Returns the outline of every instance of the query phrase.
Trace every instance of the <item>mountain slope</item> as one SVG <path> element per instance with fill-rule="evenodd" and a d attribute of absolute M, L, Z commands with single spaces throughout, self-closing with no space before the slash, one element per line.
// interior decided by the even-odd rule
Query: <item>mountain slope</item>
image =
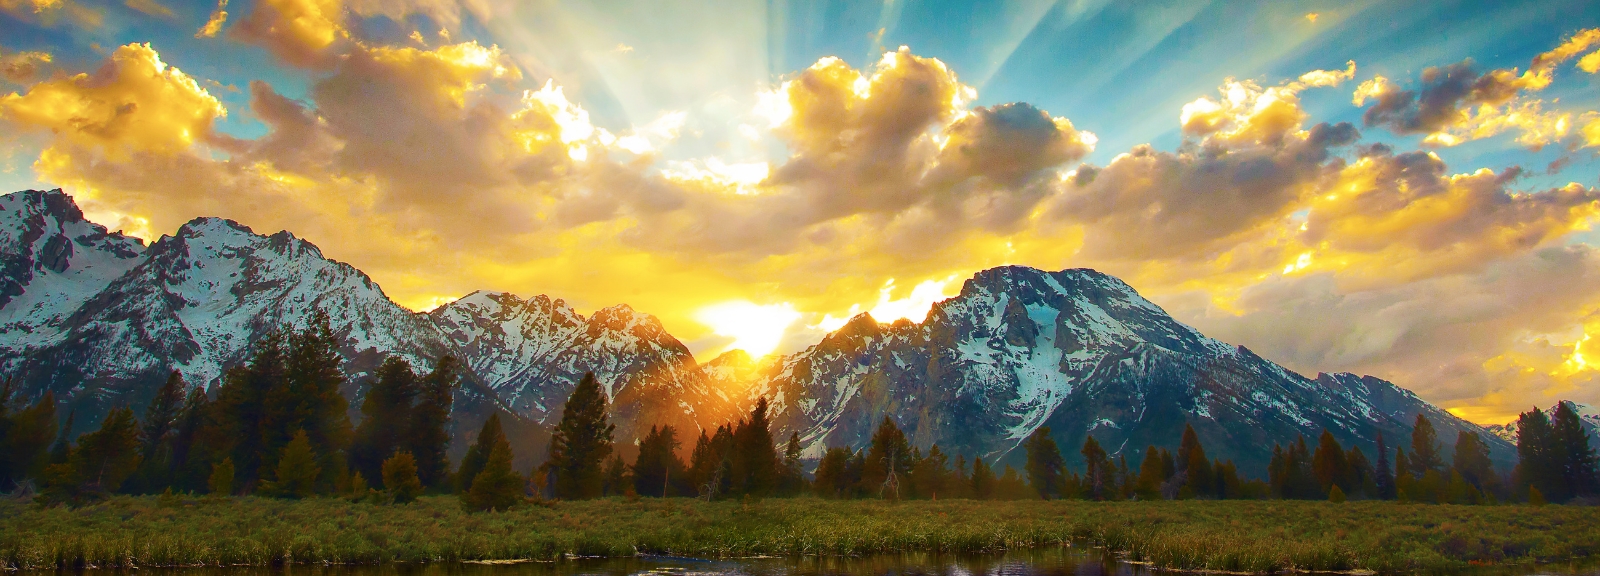
<path fill-rule="evenodd" d="M 1072 461 L 1081 461 L 1075 450 L 1092 433 L 1109 451 L 1140 454 L 1146 444 L 1174 446 L 1186 422 L 1193 424 L 1212 457 L 1232 458 L 1247 471 L 1264 470 L 1273 443 L 1286 444 L 1303 435 L 1312 440 L 1326 427 L 1342 442 L 1372 455 L 1378 432 L 1394 443 L 1408 438 L 1415 414 L 1426 413 L 1448 447 L 1458 431 L 1483 431 L 1377 378 L 1335 374 L 1308 379 L 1265 360 L 1246 349 L 1211 339 L 1180 323 L 1118 279 L 1088 269 L 1049 273 L 1021 266 L 983 270 L 965 283 L 959 296 L 935 305 L 924 322 L 883 325 L 862 314 L 808 350 L 785 358 L 758 377 L 749 395 L 771 397 L 780 434 L 799 431 L 809 456 L 816 457 L 825 445 L 863 446 L 882 417 L 892 416 L 916 446 L 938 444 L 948 452 L 1020 461 L 1016 446 L 1036 429 L 1047 426 Z M 1506 464 L 1514 457 L 1505 441 L 1488 437 L 1496 461 Z"/>

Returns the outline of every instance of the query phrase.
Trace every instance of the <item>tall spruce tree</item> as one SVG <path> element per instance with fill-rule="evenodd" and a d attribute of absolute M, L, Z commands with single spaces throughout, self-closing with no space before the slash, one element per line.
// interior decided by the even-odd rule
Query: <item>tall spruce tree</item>
<path fill-rule="evenodd" d="M 1192 425 L 1187 424 L 1181 437 L 1180 446 L 1177 456 L 1177 464 L 1184 479 L 1183 492 L 1190 496 L 1206 496 L 1214 493 L 1214 475 L 1204 450 Z"/>
<path fill-rule="evenodd" d="M 1428 471 L 1441 471 L 1444 467 L 1442 457 L 1442 448 L 1437 439 L 1435 430 L 1431 422 L 1423 414 L 1418 414 L 1414 424 L 1410 457 L 1409 461 L 1412 475 L 1418 478 L 1425 476 Z"/>
<path fill-rule="evenodd" d="M 381 465 L 403 447 L 412 417 L 412 405 L 420 391 L 418 380 L 409 362 L 391 355 L 380 365 L 361 405 L 362 422 L 356 427 L 350 450 L 350 468 L 368 478 L 381 478 Z"/>
<path fill-rule="evenodd" d="M 142 493 L 158 493 L 171 486 L 176 466 L 173 457 L 173 435 L 184 406 L 186 386 L 180 372 L 174 369 L 147 406 L 141 429 L 140 453 L 142 460 L 141 466 L 130 483 L 134 491 Z"/>
<path fill-rule="evenodd" d="M 800 440 L 797 432 L 792 432 L 790 438 L 784 445 L 782 471 L 779 483 L 779 493 L 786 496 L 792 496 L 800 494 L 805 486 L 804 470 L 801 460 L 801 451 Z M 933 450 L 938 450 L 936 445 Z"/>
<path fill-rule="evenodd" d="M 448 426 L 455 391 L 459 383 L 462 365 L 452 356 L 447 355 L 440 358 L 433 369 L 421 382 L 421 387 L 411 414 L 410 426 L 402 447 L 414 455 L 419 479 L 426 488 L 432 490 L 444 489 L 449 481 L 450 465 L 447 453 L 450 441 Z"/>
<path fill-rule="evenodd" d="M 1389 461 L 1388 452 L 1384 437 L 1381 432 L 1377 434 L 1376 443 L 1378 458 L 1374 472 L 1374 483 L 1376 492 L 1375 496 L 1380 499 L 1389 500 L 1396 498 L 1396 490 L 1394 473 Z"/>
<path fill-rule="evenodd" d="M 688 484 L 686 467 L 676 452 L 680 445 L 675 428 L 669 425 L 661 427 L 652 426 L 649 432 L 640 442 L 638 455 L 633 466 L 633 477 L 635 493 L 641 496 L 666 497 L 678 495 L 682 492 L 679 487 Z"/>
<path fill-rule="evenodd" d="M 1318 445 L 1312 457 L 1312 470 L 1318 481 L 1321 492 L 1326 493 L 1336 486 L 1340 488 L 1342 493 L 1349 494 L 1356 488 L 1351 485 L 1349 463 L 1343 448 L 1328 429 L 1324 429 L 1320 435 Z"/>
<path fill-rule="evenodd" d="M 1488 492 L 1496 487 L 1496 478 L 1488 449 L 1477 433 L 1461 431 L 1458 435 L 1452 460 L 1452 468 L 1454 472 L 1459 473 L 1463 480 L 1480 491 Z"/>
<path fill-rule="evenodd" d="M 1046 426 L 1034 431 L 1025 442 L 1026 460 L 1025 467 L 1029 482 L 1041 499 L 1059 498 L 1063 496 L 1063 482 L 1066 470 L 1064 460 L 1055 442 L 1050 436 L 1050 428 Z"/>
<path fill-rule="evenodd" d="M 1519 475 L 1524 485 L 1537 490 L 1546 498 L 1557 501 L 1562 500 L 1568 491 L 1561 464 L 1564 458 L 1557 450 L 1552 425 L 1546 413 L 1536 407 L 1531 411 L 1520 414 L 1518 422 L 1518 435 Z"/>
<path fill-rule="evenodd" d="M 302 430 L 296 432 L 282 449 L 275 466 L 273 480 L 264 484 L 263 489 L 274 496 L 297 499 L 308 497 L 316 493 L 317 483 L 321 469 L 318 457 L 307 433 Z"/>
<path fill-rule="evenodd" d="M 523 480 L 512 468 L 512 453 L 509 443 L 501 436 L 499 441 L 488 447 L 487 457 L 481 472 L 475 475 L 470 488 L 461 499 L 462 506 L 467 509 L 477 511 L 506 510 L 520 502 Z"/>
<path fill-rule="evenodd" d="M 864 493 L 876 495 L 882 491 L 892 472 L 898 483 L 902 483 L 908 476 L 914 463 L 911 447 L 903 431 L 886 415 L 874 432 L 866 454 L 860 488 Z"/>
<path fill-rule="evenodd" d="M 139 428 L 131 408 L 114 408 L 105 418 L 100 429 L 79 438 L 78 445 L 72 453 L 72 465 L 84 493 L 103 495 L 119 491 L 122 485 L 137 469 L 140 462 L 139 447 Z"/>
<path fill-rule="evenodd" d="M 461 462 L 456 478 L 458 494 L 465 494 L 472 488 L 475 477 L 484 469 L 495 446 L 501 443 L 509 443 L 505 436 L 498 411 L 489 416 L 484 423 L 472 446 L 468 449 Z"/>
<path fill-rule="evenodd" d="M 731 464 L 734 476 L 734 488 L 738 493 L 765 496 L 776 487 L 779 470 L 779 461 L 775 445 L 771 435 L 767 400 L 763 396 L 752 410 L 749 419 L 742 422 L 734 433 L 735 447 Z"/>
<path fill-rule="evenodd" d="M 206 491 L 216 446 L 221 443 L 214 410 L 204 388 L 196 386 L 190 389 L 174 427 L 172 446 L 173 486 L 178 490 L 201 492 Z"/>
<path fill-rule="evenodd" d="M 319 478 L 318 483 L 331 485 L 338 466 L 333 460 L 345 458 L 344 451 L 348 448 L 351 432 L 347 401 L 340 391 L 345 381 L 337 336 L 332 331 L 328 314 L 320 309 L 312 313 L 305 327 L 290 339 L 290 351 L 286 373 L 288 396 L 285 408 L 290 418 L 281 423 L 293 430 L 304 430 L 318 455 L 323 477 Z M 272 430 L 280 435 L 284 428 Z"/>
<path fill-rule="evenodd" d="M 215 402 L 217 451 L 219 456 L 231 458 L 235 465 L 236 492 L 249 493 L 257 480 L 269 473 L 268 462 L 276 462 L 276 448 L 269 445 L 266 430 L 269 420 L 269 398 L 280 395 L 276 390 L 284 385 L 287 360 L 287 338 L 283 332 L 274 330 L 256 342 L 246 364 L 231 369 L 225 374 Z"/>
<path fill-rule="evenodd" d="M 1600 488 L 1600 469 L 1596 469 L 1600 461 L 1595 450 L 1589 443 L 1589 436 L 1571 402 L 1561 401 L 1551 417 L 1551 429 L 1550 433 L 1551 451 L 1557 455 L 1555 466 L 1560 472 L 1566 484 L 1565 497 L 1581 497 L 1595 495 Z"/>
<path fill-rule="evenodd" d="M 1093 436 L 1088 436 L 1080 452 L 1086 464 L 1084 479 L 1084 491 L 1087 498 L 1098 500 L 1109 499 L 1115 489 L 1115 470 L 1107 454 Z"/>
<path fill-rule="evenodd" d="M 819 496 L 826 498 L 844 498 L 849 496 L 854 483 L 849 477 L 848 470 L 849 464 L 852 454 L 846 447 L 830 447 L 825 452 L 819 463 L 815 473 L 814 491 Z"/>
<path fill-rule="evenodd" d="M 974 458 L 972 475 L 970 481 L 971 486 L 970 490 L 972 498 L 982 500 L 991 499 L 994 495 L 998 478 L 991 468 L 984 462 L 982 457 Z"/>
<path fill-rule="evenodd" d="M 608 422 L 607 397 L 592 373 L 587 373 L 577 385 L 565 405 L 562 418 L 553 433 L 549 453 L 549 471 L 555 475 L 554 485 L 556 496 L 566 499 L 585 499 L 601 496 L 604 486 L 602 463 L 611 455 L 614 426 Z"/>
<path fill-rule="evenodd" d="M 942 494 L 947 498 L 951 496 L 948 487 L 950 483 L 950 472 L 948 468 L 948 458 L 937 444 L 931 446 L 927 456 L 918 460 L 911 473 L 912 494 L 918 498 L 928 498 L 936 500 Z"/>
<path fill-rule="evenodd" d="M 1158 500 L 1162 498 L 1162 485 L 1165 481 L 1162 471 L 1160 452 L 1155 445 L 1148 445 L 1140 464 L 1138 475 L 1135 481 L 1134 493 L 1136 498 L 1140 500 Z"/>
<path fill-rule="evenodd" d="M 20 405 L 13 382 L 9 377 L 0 388 L 0 490 L 9 491 L 18 483 L 30 478 L 38 478 L 45 466 L 50 445 L 56 434 L 55 402 L 53 393 L 47 391 L 30 406 L 14 409 L 14 404 Z"/>

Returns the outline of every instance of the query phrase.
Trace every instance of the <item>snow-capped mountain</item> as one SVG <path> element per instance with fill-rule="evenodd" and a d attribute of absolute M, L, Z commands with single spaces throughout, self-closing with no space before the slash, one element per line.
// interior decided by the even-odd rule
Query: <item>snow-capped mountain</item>
<path fill-rule="evenodd" d="M 1042 271 L 1021 266 L 985 270 L 966 282 L 958 296 L 935 305 L 923 323 L 880 324 L 863 314 L 810 349 L 784 358 L 756 378 L 749 397 L 770 397 L 780 433 L 800 432 L 807 455 L 817 457 L 826 445 L 864 445 L 883 416 L 892 416 L 916 446 L 938 443 L 945 452 L 1006 459 L 1027 435 L 1046 425 L 1072 461 L 1086 436 L 1092 434 L 1108 451 L 1140 454 L 1147 444 L 1174 446 L 1186 422 L 1193 424 L 1211 456 L 1234 459 L 1244 470 L 1263 470 L 1274 443 L 1287 444 L 1304 434 L 1312 443 L 1325 427 L 1344 444 L 1359 446 L 1372 458 L 1378 432 L 1394 443 L 1407 441 L 1416 414 L 1426 413 L 1447 446 L 1453 445 L 1457 431 L 1485 432 L 1381 379 L 1328 373 L 1311 380 L 1258 357 L 1247 349 L 1211 339 L 1178 322 L 1117 278 L 1089 270 Z M 1510 462 L 1510 446 L 1497 437 L 1484 434 L 1497 461 Z"/>
<path fill-rule="evenodd" d="M 86 221 L 70 197 L 58 191 L 27 191 L 0 197 L 0 295 L 0 369 L 21 378 L 29 394 L 51 390 L 78 410 L 77 428 L 90 430 L 110 407 L 124 402 L 140 407 L 173 369 L 181 370 L 188 382 L 215 385 L 226 369 L 243 361 L 253 344 L 273 329 L 303 325 L 315 310 L 326 311 L 341 342 L 353 398 L 361 393 L 363 379 L 389 355 L 397 355 L 426 370 L 443 354 L 457 355 L 472 371 L 457 403 L 458 429 L 471 432 L 497 406 L 537 425 L 553 425 L 569 392 L 585 371 L 594 371 L 613 398 L 622 439 L 631 440 L 632 421 L 695 427 L 708 412 L 729 403 L 709 401 L 706 381 L 689 352 L 652 317 L 621 306 L 604 309 L 585 319 L 559 301 L 540 296 L 525 302 L 506 294 L 476 293 L 428 314 L 412 312 L 391 301 L 371 279 L 352 266 L 325 258 L 317 247 L 284 231 L 264 237 L 233 221 L 201 217 L 147 246 Z"/>
<path fill-rule="evenodd" d="M 559 421 L 566 399 L 585 372 L 593 372 L 612 400 L 611 411 L 621 439 L 643 435 L 634 428 L 666 423 L 688 431 L 725 418 L 732 399 L 715 394 L 687 347 L 666 332 L 657 319 L 622 305 L 601 309 L 586 319 L 563 301 L 540 295 L 525 301 L 512 294 L 479 291 L 430 312 L 428 316 L 444 333 L 447 343 L 462 356 L 479 379 L 519 414 L 550 426 Z"/>
<path fill-rule="evenodd" d="M 1590 433 L 1592 447 L 1600 448 L 1600 409 L 1586 404 L 1580 404 L 1568 401 L 1561 402 L 1571 406 L 1579 416 L 1584 428 Z M 1492 425 L 1485 427 L 1499 437 L 1514 445 L 1517 441 L 1518 423 L 1516 419 L 1502 425 Z M 1551 406 L 1546 412 L 1547 416 L 1552 415 L 1559 406 Z"/>
<path fill-rule="evenodd" d="M 622 450 L 652 424 L 674 424 L 687 432 L 734 420 L 758 398 L 769 397 L 778 440 L 798 431 L 810 457 L 833 445 L 864 446 L 882 417 L 892 417 L 921 448 L 938 442 L 947 452 L 1017 460 L 1016 445 L 1046 425 L 1071 459 L 1088 433 L 1114 453 L 1139 451 L 1147 444 L 1174 446 L 1186 422 L 1194 424 L 1211 456 L 1233 459 L 1252 476 L 1264 468 L 1273 444 L 1314 437 L 1325 428 L 1371 455 L 1379 432 L 1393 445 L 1407 442 L 1414 416 L 1426 413 L 1448 447 L 1458 431 L 1485 432 L 1383 380 L 1344 373 L 1302 377 L 1239 347 L 1211 339 L 1176 321 L 1120 280 L 1091 270 L 1042 271 L 1018 266 L 986 270 L 966 282 L 959 296 L 935 305 L 925 321 L 881 324 L 862 314 L 802 353 L 758 360 L 734 351 L 702 365 L 653 317 L 620 304 L 585 317 L 559 299 L 478 291 L 425 314 L 399 307 L 359 269 L 326 258 L 315 246 L 284 231 L 266 237 L 232 221 L 201 217 L 147 246 L 86 221 L 70 197 L 60 192 L 26 191 L 0 197 L 0 371 L 21 378 L 29 395 L 51 390 L 78 411 L 78 430 L 92 429 L 108 408 L 124 402 L 141 408 L 171 369 L 180 369 L 189 381 L 213 386 L 226 369 L 242 361 L 257 340 L 276 327 L 302 325 L 315 309 L 328 313 L 341 340 L 353 399 L 360 397 L 365 376 L 391 353 L 424 370 L 443 354 L 455 355 L 470 369 L 453 413 L 457 446 L 464 444 L 492 410 L 510 411 L 520 468 L 536 462 L 573 386 L 584 372 L 594 372 L 610 395 Z M 1499 437 L 1484 434 L 1498 463 L 1514 459 L 1512 446 Z"/>

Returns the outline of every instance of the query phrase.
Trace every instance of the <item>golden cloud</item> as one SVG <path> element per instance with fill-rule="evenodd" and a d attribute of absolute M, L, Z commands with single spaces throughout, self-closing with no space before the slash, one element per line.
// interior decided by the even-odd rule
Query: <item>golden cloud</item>
<path fill-rule="evenodd" d="M 596 124 L 554 81 L 526 90 L 520 69 L 496 47 L 467 42 L 431 48 L 374 46 L 340 40 L 343 7 L 274 1 L 248 34 L 285 56 L 325 67 L 303 102 L 285 97 L 263 81 L 250 84 L 250 112 L 269 127 L 265 137 L 241 140 L 213 133 L 225 110 L 191 78 L 165 65 L 146 44 L 119 47 L 98 71 L 38 83 L 0 100 L 3 121 L 49 135 L 34 171 L 88 199 L 92 211 L 141 221 L 160 234 L 200 214 L 234 218 L 263 231 L 289 229 L 368 272 L 402 303 L 423 308 L 479 288 L 555 294 L 588 309 L 624 302 L 652 313 L 698 350 L 712 350 L 737 337 L 770 345 L 771 333 L 718 335 L 700 321 L 702 308 L 733 301 L 793 318 L 788 345 L 815 337 L 826 316 L 929 299 L 953 278 L 995 265 L 1092 266 L 1121 275 L 1185 320 L 1298 368 L 1367 370 L 1460 405 L 1502 411 L 1516 391 L 1576 383 L 1594 373 L 1516 380 L 1502 363 L 1549 374 L 1571 359 L 1599 301 L 1592 250 L 1563 245 L 1600 212 L 1595 189 L 1574 185 L 1536 192 L 1517 190 L 1517 170 L 1455 172 L 1433 154 L 1359 145 L 1355 126 L 1312 122 L 1298 95 L 1352 79 L 1356 69 L 1310 72 L 1276 86 L 1228 80 L 1216 97 L 1197 98 L 1178 115 L 1187 142 L 1171 152 L 1139 145 L 1102 166 L 1078 165 L 1097 141 L 1068 120 L 1023 103 L 970 107 L 977 94 L 941 62 L 896 49 L 864 71 L 825 58 L 756 98 L 765 129 L 790 151 L 775 164 L 708 157 L 663 164 L 656 155 L 685 122 L 682 112 L 615 133 Z M 1428 369 L 1447 360 L 1462 389 Z M 290 14 L 317 15 L 297 25 L 280 21 Z"/>

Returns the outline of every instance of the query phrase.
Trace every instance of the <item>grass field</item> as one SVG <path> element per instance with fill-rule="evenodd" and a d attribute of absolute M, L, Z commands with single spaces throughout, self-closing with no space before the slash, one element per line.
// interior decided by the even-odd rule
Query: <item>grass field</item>
<path fill-rule="evenodd" d="M 1077 501 L 834 501 L 809 498 L 707 503 L 684 499 L 617 499 L 522 506 L 510 512 L 467 514 L 452 496 L 426 497 L 411 505 L 378 505 L 331 499 L 304 500 L 117 497 L 90 507 L 45 509 L 16 502 L 0 503 L 0 560 L 9 568 L 33 569 L 325 563 L 443 562 L 659 554 L 702 557 L 781 556 L 844 556 L 914 552 L 976 552 L 1063 545 L 1102 546 L 1130 560 L 1167 568 L 1251 572 L 1318 570 L 1432 571 L 1470 566 L 1568 562 L 1600 554 L 1600 507 L 1411 505 L 1388 502 L 1202 501 L 1101 503 Z"/>

